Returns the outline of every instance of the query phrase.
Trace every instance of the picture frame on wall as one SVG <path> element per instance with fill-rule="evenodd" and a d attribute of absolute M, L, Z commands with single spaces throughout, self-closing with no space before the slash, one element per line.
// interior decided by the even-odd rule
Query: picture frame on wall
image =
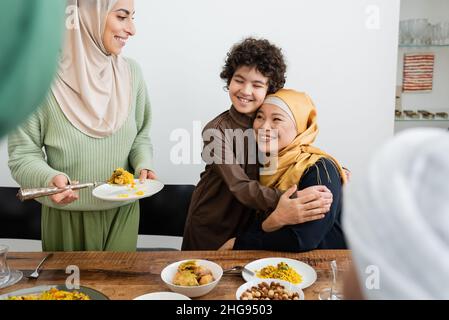
<path fill-rule="evenodd" d="M 408 93 L 425 93 L 432 92 L 433 88 L 434 67 L 435 61 L 435 53 L 405 53 L 404 56 L 403 79 L 403 92 Z"/>

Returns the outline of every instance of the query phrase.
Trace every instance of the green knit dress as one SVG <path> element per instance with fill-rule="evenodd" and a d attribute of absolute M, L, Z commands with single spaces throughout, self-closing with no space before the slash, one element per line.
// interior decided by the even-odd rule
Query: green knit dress
<path fill-rule="evenodd" d="M 113 135 L 100 139 L 87 136 L 72 125 L 61 110 L 54 96 L 50 93 L 38 111 L 8 137 L 9 165 L 12 175 L 22 188 L 28 188 L 48 186 L 53 178 L 59 174 L 65 174 L 69 179 L 84 182 L 104 181 L 109 178 L 115 168 L 122 167 L 138 176 L 142 169 L 153 170 L 152 157 L 152 147 L 149 135 L 151 120 L 151 110 L 146 86 L 140 68 L 133 60 L 128 59 L 130 67 L 132 83 L 132 107 L 124 125 Z M 139 220 L 139 201 L 129 203 L 117 202 L 109 202 L 97 199 L 92 196 L 92 189 L 80 190 L 80 199 L 66 206 L 55 205 L 49 198 L 43 198 L 39 200 L 42 204 L 42 243 L 44 251 L 136 251 Z"/>

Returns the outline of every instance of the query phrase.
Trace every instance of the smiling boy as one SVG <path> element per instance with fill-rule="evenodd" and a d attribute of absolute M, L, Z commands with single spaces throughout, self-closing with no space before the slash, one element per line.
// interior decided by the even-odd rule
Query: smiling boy
<path fill-rule="evenodd" d="M 255 144 L 253 134 L 245 134 L 243 141 L 235 141 L 233 137 L 243 137 L 237 133 L 251 130 L 255 113 L 262 104 L 267 94 L 274 93 L 285 85 L 286 66 L 281 50 L 264 39 L 247 38 L 233 47 L 228 54 L 221 76 L 226 82 L 232 107 L 207 124 L 203 132 L 204 147 L 202 156 L 207 165 L 193 194 L 186 223 L 182 248 L 184 250 L 217 250 L 227 241 L 247 228 L 253 217 L 255 210 L 274 211 L 281 195 L 281 191 L 262 186 L 259 182 L 259 167 L 257 161 Z M 230 140 L 230 132 L 236 133 Z"/>

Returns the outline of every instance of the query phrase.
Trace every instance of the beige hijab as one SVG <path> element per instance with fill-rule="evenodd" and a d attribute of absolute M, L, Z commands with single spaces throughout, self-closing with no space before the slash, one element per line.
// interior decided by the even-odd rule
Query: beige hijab
<path fill-rule="evenodd" d="M 131 106 L 131 80 L 129 66 L 124 58 L 108 54 L 104 47 L 102 39 L 107 17 L 117 0 L 68 0 L 68 5 L 78 9 L 78 14 L 74 20 L 75 27 L 67 26 L 66 41 L 62 55 L 57 76 L 52 88 L 53 93 L 67 119 L 78 129 L 90 137 L 103 138 L 111 135 L 120 129 L 126 120 Z"/>

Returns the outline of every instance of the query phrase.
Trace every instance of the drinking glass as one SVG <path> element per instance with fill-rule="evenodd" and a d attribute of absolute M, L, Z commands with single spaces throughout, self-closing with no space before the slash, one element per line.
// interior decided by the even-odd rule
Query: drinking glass
<path fill-rule="evenodd" d="M 7 254 L 9 249 L 8 247 L 4 245 L 0 245 L 0 287 L 7 283 L 9 281 L 10 277 L 10 270 L 7 263 Z"/>
<path fill-rule="evenodd" d="M 443 37 L 443 45 L 449 45 L 449 22 L 442 22 L 441 25 Z"/>
<path fill-rule="evenodd" d="M 412 40 L 411 29 L 411 20 L 404 20 L 400 22 L 400 43 L 404 45 L 408 45 L 411 44 Z"/>
<path fill-rule="evenodd" d="M 337 267 L 337 263 L 334 259 L 330 264 L 332 272 L 331 275 L 332 275 L 331 280 L 330 287 L 322 289 L 319 294 L 319 299 L 322 300 L 343 300 L 343 277 L 339 275 L 339 271 Z"/>

